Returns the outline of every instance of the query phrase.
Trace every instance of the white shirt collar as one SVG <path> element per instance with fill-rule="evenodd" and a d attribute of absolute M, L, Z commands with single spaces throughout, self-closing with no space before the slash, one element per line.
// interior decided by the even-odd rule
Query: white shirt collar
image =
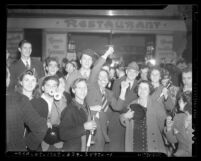
<path fill-rule="evenodd" d="M 26 60 L 22 58 L 21 59 L 22 61 L 25 65 L 26 67 L 26 63 L 28 60 L 29 67 L 31 64 L 31 59 L 29 58 L 30 59 Z"/>
<path fill-rule="evenodd" d="M 85 70 L 81 68 L 80 70 L 79 70 L 82 76 L 87 79 L 89 78 L 91 71 L 92 70 Z"/>
<path fill-rule="evenodd" d="M 105 95 L 105 89 L 100 88 L 101 94 Z"/>
<path fill-rule="evenodd" d="M 129 81 L 131 80 L 126 79 L 127 83 L 128 81 L 130 85 L 130 89 L 133 87 L 134 81 Z"/>

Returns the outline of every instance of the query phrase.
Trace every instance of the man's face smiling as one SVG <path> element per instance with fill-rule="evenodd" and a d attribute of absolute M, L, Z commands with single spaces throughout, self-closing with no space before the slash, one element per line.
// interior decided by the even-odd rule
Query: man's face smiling
<path fill-rule="evenodd" d="M 32 50 L 32 45 L 29 43 L 24 43 L 21 48 L 18 48 L 21 53 L 22 58 L 23 57 L 27 57 L 26 58 L 30 57 Z"/>

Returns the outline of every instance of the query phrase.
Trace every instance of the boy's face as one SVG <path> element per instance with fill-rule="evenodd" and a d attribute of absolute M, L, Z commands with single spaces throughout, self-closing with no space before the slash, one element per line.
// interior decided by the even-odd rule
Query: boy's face
<path fill-rule="evenodd" d="M 59 70 L 58 65 L 56 61 L 50 61 L 47 67 L 46 67 L 48 75 L 55 75 L 58 70 Z"/>
<path fill-rule="evenodd" d="M 81 60 L 80 59 L 81 66 L 85 68 L 86 69 L 90 69 L 91 65 L 92 67 L 93 60 L 91 56 L 83 54 Z"/>
<path fill-rule="evenodd" d="M 109 81 L 108 77 L 108 73 L 107 75 L 106 71 L 100 71 L 98 79 L 98 82 L 99 86 L 105 88 L 107 85 Z"/>
<path fill-rule="evenodd" d="M 29 43 L 24 43 L 21 48 L 18 48 L 19 52 L 20 50 L 21 56 L 26 57 L 30 57 L 32 50 L 32 45 Z"/>
<path fill-rule="evenodd" d="M 35 77 L 35 76 L 27 74 L 23 77 L 23 78 L 21 82 L 20 83 L 22 86 L 23 90 L 30 92 L 31 92 L 35 89 L 37 82 L 37 81 Z"/>
<path fill-rule="evenodd" d="M 57 90 L 58 86 L 58 82 L 54 80 L 48 80 L 48 82 L 47 80 L 42 88 L 44 92 L 44 94 L 45 94 L 49 95 L 53 97 L 54 94 Z"/>
<path fill-rule="evenodd" d="M 157 70 L 153 70 L 151 73 L 151 76 L 150 77 L 152 82 L 159 82 L 161 78 L 160 73 L 161 72 Z"/>
<path fill-rule="evenodd" d="M 87 94 L 87 85 L 85 81 L 82 81 L 78 83 L 77 82 L 76 87 L 73 91 L 75 95 L 75 97 L 80 98 L 78 99 L 84 100 Z"/>
<path fill-rule="evenodd" d="M 142 80 L 147 80 L 148 68 L 143 68 L 145 69 L 141 69 L 141 73 L 140 73 Z"/>

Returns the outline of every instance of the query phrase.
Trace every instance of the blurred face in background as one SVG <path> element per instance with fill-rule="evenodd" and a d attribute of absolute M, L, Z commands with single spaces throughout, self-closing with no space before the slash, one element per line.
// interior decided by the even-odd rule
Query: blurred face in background
<path fill-rule="evenodd" d="M 109 70 L 110 78 L 112 78 L 110 79 L 115 78 L 115 71 L 116 73 L 115 68 L 114 70 L 113 68 Z"/>
<path fill-rule="evenodd" d="M 117 77 L 120 78 L 125 75 L 125 71 L 121 68 L 117 68 L 116 71 Z"/>
<path fill-rule="evenodd" d="M 85 68 L 86 69 L 90 69 L 92 65 L 93 61 L 92 57 L 88 55 L 83 54 L 80 61 L 81 67 Z"/>
<path fill-rule="evenodd" d="M 187 66 L 188 65 L 184 62 L 179 62 L 181 63 L 177 64 L 177 67 L 181 70 L 185 69 Z"/>
<path fill-rule="evenodd" d="M 140 83 L 140 84 L 138 88 L 138 95 L 140 98 L 144 98 L 148 97 L 148 96 L 150 92 L 149 85 L 146 83 L 142 83 L 144 82 Z"/>
<path fill-rule="evenodd" d="M 149 68 L 148 70 L 148 68 L 144 68 L 142 69 L 141 70 L 140 75 L 142 80 L 147 80 L 147 76 Z"/>
<path fill-rule="evenodd" d="M 48 75 L 55 75 L 59 69 L 58 66 L 57 62 L 55 61 L 50 61 L 47 67 L 46 68 Z"/>
<path fill-rule="evenodd" d="M 109 77 L 107 72 L 105 71 L 100 71 L 98 79 L 98 83 L 101 88 L 105 88 L 107 85 L 109 81 L 109 78 L 107 77 Z"/>
<path fill-rule="evenodd" d="M 153 70 L 152 71 L 150 77 L 152 82 L 157 83 L 159 82 L 161 78 L 160 71 L 156 69 L 155 69 Z"/>
<path fill-rule="evenodd" d="M 30 57 L 32 50 L 32 45 L 31 44 L 26 42 L 27 43 L 21 44 L 23 45 L 19 48 L 18 49 L 21 54 L 22 59 L 23 58 L 27 58 L 26 59 Z"/>
<path fill-rule="evenodd" d="M 66 65 L 66 69 L 65 67 L 66 72 L 71 73 L 76 69 L 72 63 L 67 63 Z"/>
<path fill-rule="evenodd" d="M 22 81 L 20 81 L 20 83 L 22 87 L 22 91 L 30 92 L 34 92 L 33 91 L 35 88 L 37 84 L 37 80 L 35 76 L 33 75 L 26 74 L 22 79 Z"/>
<path fill-rule="evenodd" d="M 170 79 L 171 78 L 167 75 L 165 75 L 163 79 L 161 81 L 162 85 L 165 86 L 166 86 L 168 82 Z"/>
<path fill-rule="evenodd" d="M 192 88 L 192 72 L 188 72 L 186 73 L 182 73 L 182 79 L 184 86 L 188 88 Z"/>
<path fill-rule="evenodd" d="M 130 81 L 134 81 L 137 76 L 138 76 L 139 72 L 137 70 L 130 68 L 126 70 L 127 77 Z"/>

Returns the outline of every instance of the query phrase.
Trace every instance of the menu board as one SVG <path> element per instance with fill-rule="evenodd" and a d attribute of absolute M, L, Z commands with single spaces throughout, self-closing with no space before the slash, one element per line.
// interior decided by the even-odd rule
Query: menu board
<path fill-rule="evenodd" d="M 175 59 L 176 59 L 176 55 L 174 51 L 173 50 L 173 36 L 171 35 L 157 35 L 156 38 L 156 57 L 159 62 L 164 62 L 169 63 Z"/>
<path fill-rule="evenodd" d="M 18 46 L 19 42 L 23 39 L 23 32 L 17 31 L 11 31 L 7 32 L 7 37 L 6 48 L 11 55 L 15 55 L 17 54 Z"/>
<path fill-rule="evenodd" d="M 67 35 L 64 33 L 59 34 L 57 33 L 46 33 L 46 57 L 51 56 L 57 57 L 60 63 L 65 56 L 66 58 L 67 48 L 66 50 L 67 39 Z"/>

